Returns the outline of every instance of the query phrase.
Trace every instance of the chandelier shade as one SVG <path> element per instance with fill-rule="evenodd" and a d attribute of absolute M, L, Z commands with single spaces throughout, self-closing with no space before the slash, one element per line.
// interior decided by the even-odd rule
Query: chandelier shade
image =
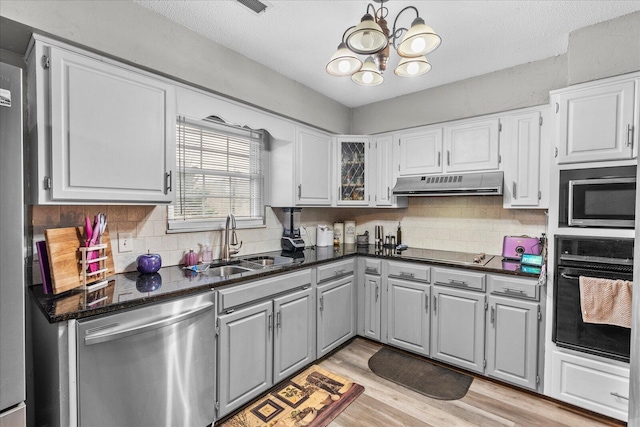
<path fill-rule="evenodd" d="M 376 86 L 383 83 L 384 79 L 377 67 L 372 57 L 370 55 L 366 60 L 361 69 L 352 75 L 352 81 L 360 85 L 365 86 Z"/>
<path fill-rule="evenodd" d="M 386 69 L 391 45 L 395 49 L 401 60 L 395 69 L 394 74 L 401 77 L 413 77 L 422 75 L 429 72 L 432 67 L 425 55 L 437 49 L 441 43 L 441 38 L 419 15 L 417 8 L 413 6 L 407 6 L 400 11 L 393 22 L 393 28 L 390 32 L 387 22 L 388 9 L 384 6 L 387 0 L 373 0 L 381 5 L 376 9 L 372 4 L 368 4 L 366 12 L 358 25 L 350 27 L 343 33 L 342 42 L 326 66 L 326 70 L 329 74 L 340 77 L 351 76 L 353 82 L 365 86 L 376 86 L 384 82 L 382 74 Z M 409 29 L 397 26 L 398 20 L 403 13 L 411 10 L 416 14 Z M 356 55 L 369 55 L 364 63 Z"/>
<path fill-rule="evenodd" d="M 388 38 L 383 32 L 379 24 L 374 20 L 373 16 L 367 13 L 363 17 L 361 21 L 349 35 L 346 40 L 347 46 L 355 53 L 368 55 L 369 54 L 375 53 L 385 48 L 388 44 Z"/>
<path fill-rule="evenodd" d="M 418 57 L 429 53 L 437 49 L 441 42 L 441 38 L 435 33 L 433 29 L 425 24 L 424 20 L 418 17 L 413 22 L 411 27 L 404 36 L 404 37 L 397 49 L 398 54 L 403 57 Z"/>
<path fill-rule="evenodd" d="M 347 48 L 346 44 L 343 42 L 338 47 L 337 51 L 334 53 L 326 67 L 327 72 L 333 76 L 342 77 L 349 76 L 360 70 L 362 66 L 362 62 L 354 53 L 354 52 Z"/>
<path fill-rule="evenodd" d="M 402 58 L 402 59 L 394 71 L 394 74 L 403 77 L 412 77 L 421 75 L 426 73 L 431 70 L 431 64 L 427 60 L 425 56 L 421 56 L 414 58 Z"/>

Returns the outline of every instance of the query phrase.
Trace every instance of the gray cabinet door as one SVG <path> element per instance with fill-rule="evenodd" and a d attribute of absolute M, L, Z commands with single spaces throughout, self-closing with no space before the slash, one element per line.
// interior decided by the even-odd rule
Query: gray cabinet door
<path fill-rule="evenodd" d="M 247 402 L 252 398 L 269 389 L 272 385 L 273 362 L 272 358 L 273 354 L 272 330 L 273 326 L 273 305 L 272 300 L 219 316 L 219 324 L 220 332 L 218 344 L 218 388 L 219 408 L 218 419 Z"/>
<path fill-rule="evenodd" d="M 485 294 L 438 286 L 433 286 L 432 326 L 432 357 L 472 371 L 482 373 L 484 369 Z"/>
<path fill-rule="evenodd" d="M 536 386 L 538 343 L 538 317 L 539 303 L 523 301 L 500 297 L 490 296 L 489 301 L 487 345 L 487 375 L 524 387 L 535 390 Z"/>
<path fill-rule="evenodd" d="M 349 276 L 318 287 L 317 292 L 317 358 L 321 357 L 356 335 L 355 312 L 355 287 L 354 276 Z"/>
<path fill-rule="evenodd" d="M 364 336 L 375 340 L 380 341 L 381 337 L 381 325 L 380 321 L 381 309 L 380 295 L 381 289 L 381 277 L 366 274 L 364 278 L 364 283 L 363 287 L 364 295 Z"/>
<path fill-rule="evenodd" d="M 387 319 L 387 343 L 392 345 L 425 355 L 429 356 L 430 316 L 429 308 L 430 294 L 430 286 L 423 284 L 389 278 L 387 286 L 388 296 Z"/>
<path fill-rule="evenodd" d="M 315 339 L 314 310 L 312 294 L 312 289 L 310 288 L 289 294 L 274 300 L 275 325 L 274 334 L 274 384 L 286 378 L 314 360 L 315 352 Z"/>

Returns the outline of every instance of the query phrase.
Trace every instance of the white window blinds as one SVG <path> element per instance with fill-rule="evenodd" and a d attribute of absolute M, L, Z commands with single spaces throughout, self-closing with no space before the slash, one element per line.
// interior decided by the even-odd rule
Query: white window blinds
<path fill-rule="evenodd" d="M 258 226 L 264 224 L 264 164 L 265 138 L 264 132 L 226 125 L 208 120 L 200 121 L 179 117 L 177 127 L 177 147 L 176 156 L 178 168 L 176 202 L 169 209 L 169 230 L 200 230 L 220 228 L 220 222 L 225 220 L 229 212 L 233 213 L 240 226 Z"/>

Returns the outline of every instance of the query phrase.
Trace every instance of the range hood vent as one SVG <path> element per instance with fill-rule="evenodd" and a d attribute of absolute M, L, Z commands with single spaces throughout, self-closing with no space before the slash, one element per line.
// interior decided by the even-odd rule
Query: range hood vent
<path fill-rule="evenodd" d="M 503 172 L 487 172 L 485 173 L 452 174 L 429 176 L 403 177 L 398 178 L 396 185 L 393 189 L 393 196 L 442 196 L 465 195 L 503 195 Z"/>

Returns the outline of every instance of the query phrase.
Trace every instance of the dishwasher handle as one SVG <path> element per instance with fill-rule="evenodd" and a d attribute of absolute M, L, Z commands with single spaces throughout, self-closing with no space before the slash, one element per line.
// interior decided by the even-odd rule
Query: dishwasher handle
<path fill-rule="evenodd" d="M 173 316 L 148 323 L 114 331 L 105 333 L 101 333 L 85 337 L 85 345 L 92 345 L 115 340 L 138 334 L 160 328 L 189 319 L 213 308 L 214 304 L 210 302 L 196 309 Z"/>

